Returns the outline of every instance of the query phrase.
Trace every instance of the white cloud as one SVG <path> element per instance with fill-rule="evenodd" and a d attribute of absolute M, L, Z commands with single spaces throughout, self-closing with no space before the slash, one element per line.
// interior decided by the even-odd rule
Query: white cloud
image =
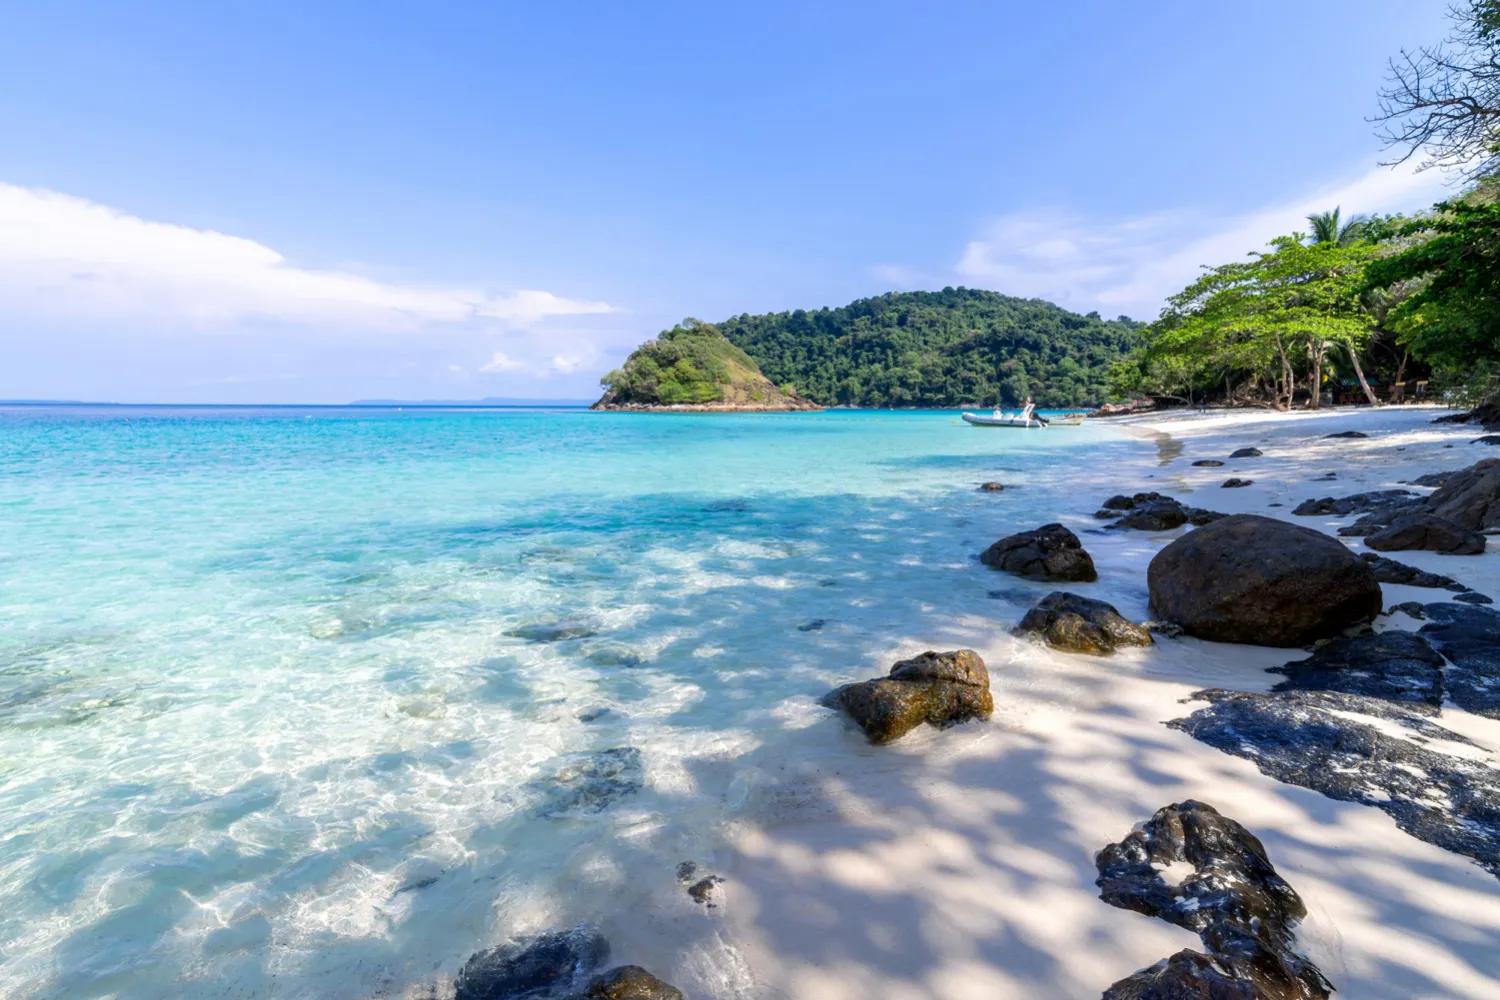
<path fill-rule="evenodd" d="M 1064 211 L 1026 211 L 998 217 L 965 247 L 955 270 L 963 280 L 1009 294 L 1047 299 L 1074 309 L 1154 319 L 1168 296 L 1188 284 L 1203 266 L 1230 262 L 1264 246 L 1272 237 L 1305 228 L 1307 214 L 1340 206 L 1345 215 L 1417 210 L 1452 193 L 1442 173 L 1404 168 L 1375 168 L 1360 176 L 1241 214 L 1215 216 L 1185 209 L 1124 219 L 1092 219 Z"/>
<path fill-rule="evenodd" d="M 551 361 L 550 372 L 557 374 L 570 374 L 579 370 L 585 362 L 585 358 L 575 355 L 555 355 Z"/>
<path fill-rule="evenodd" d="M 525 327 L 548 318 L 613 312 L 608 303 L 564 298 L 547 291 L 523 290 L 501 293 L 473 288 L 433 286 L 382 281 L 347 272 L 300 267 L 262 243 L 222 233 L 142 219 L 81 198 L 0 183 L 0 308 L 13 315 L 146 321 L 216 329 L 253 319 L 304 325 L 334 324 L 361 329 L 406 331 L 441 325 L 480 323 Z"/>
<path fill-rule="evenodd" d="M 509 356 L 503 352 L 496 350 L 488 361 L 480 367 L 480 371 L 486 373 L 501 373 L 521 370 L 525 367 L 523 363 Z"/>

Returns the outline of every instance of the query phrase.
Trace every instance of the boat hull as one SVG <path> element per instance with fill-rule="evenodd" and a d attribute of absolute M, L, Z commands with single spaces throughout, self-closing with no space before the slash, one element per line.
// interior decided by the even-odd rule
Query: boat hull
<path fill-rule="evenodd" d="M 964 412 L 960 415 L 965 422 L 975 426 L 1025 428 L 1029 426 L 1045 426 L 1035 422 L 1029 422 L 1016 417 L 1003 417 L 997 418 Z"/>

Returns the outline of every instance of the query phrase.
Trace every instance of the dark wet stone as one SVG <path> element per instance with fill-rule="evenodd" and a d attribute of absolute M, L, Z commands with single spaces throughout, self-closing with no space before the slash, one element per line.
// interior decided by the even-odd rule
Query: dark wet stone
<path fill-rule="evenodd" d="M 1266 505 L 1270 508 L 1279 508 L 1284 506 L 1284 504 L 1277 502 L 1272 502 Z"/>
<path fill-rule="evenodd" d="M 1452 473 L 1440 488 L 1423 501 L 1420 509 L 1424 512 L 1449 520 L 1463 528 L 1476 531 L 1500 527 L 1500 458 L 1484 459 L 1469 468 Z"/>
<path fill-rule="evenodd" d="M 581 712 L 575 717 L 580 721 L 586 723 L 591 723 L 611 713 L 610 709 L 606 707 L 600 707 Z"/>
<path fill-rule="evenodd" d="M 893 665 L 887 677 L 844 685 L 824 696 L 823 705 L 844 711 L 875 745 L 891 742 L 924 722 L 940 729 L 974 719 L 988 718 L 993 710 L 988 673 L 980 656 L 970 649 L 940 653 L 930 651 Z"/>
<path fill-rule="evenodd" d="M 1411 601 L 1396 604 L 1385 612 L 1386 616 L 1400 612 L 1419 620 L 1425 620 L 1425 616 L 1424 606 L 1419 602 Z"/>
<path fill-rule="evenodd" d="M 718 886 L 724 883 L 724 879 L 716 875 L 711 875 L 696 881 L 687 888 L 687 893 L 693 901 L 712 909 L 717 907 L 719 895 L 717 890 Z"/>
<path fill-rule="evenodd" d="M 1482 436 L 1471 441 L 1471 443 L 1490 445 L 1500 445 L 1500 435 L 1491 434 Z"/>
<path fill-rule="evenodd" d="M 1097 580 L 1097 572 L 1091 558 L 1075 534 L 1061 524 L 1052 523 L 1033 530 L 1011 535 L 992 544 L 979 558 L 985 565 L 1031 579 L 1085 582 Z"/>
<path fill-rule="evenodd" d="M 1249 981 L 1236 978 L 1232 972 L 1219 967 L 1210 957 L 1189 949 L 1185 949 L 1159 963 L 1115 983 L 1104 992 L 1102 1000 L 1260 1000 L 1255 984 Z"/>
<path fill-rule="evenodd" d="M 1370 437 L 1366 433 L 1355 430 L 1342 431 L 1344 432 L 1331 433 L 1323 436 L 1326 439 L 1361 439 Z"/>
<path fill-rule="evenodd" d="M 592 625 L 580 622 L 553 622 L 528 625 L 506 631 L 505 635 L 535 643 L 547 643 L 573 639 L 590 637 L 598 634 L 598 629 Z"/>
<path fill-rule="evenodd" d="M 1319 477 L 1315 477 L 1312 481 L 1318 482 L 1325 481 L 1334 481 L 1338 479 L 1337 473 L 1331 471 L 1325 473 Z"/>
<path fill-rule="evenodd" d="M 591 973 L 609 957 L 608 941 L 589 928 L 577 929 L 529 937 L 473 955 L 466 963 L 457 978 L 455 1000 L 544 1000 L 576 990 Z"/>
<path fill-rule="evenodd" d="M 1314 530 L 1258 515 L 1233 515 L 1174 540 L 1153 558 L 1147 570 L 1152 609 L 1157 617 L 1180 624 L 1188 634 L 1209 640 L 1292 647 L 1335 635 L 1351 626 L 1368 622 L 1381 611 L 1381 590 L 1370 567 L 1335 539 Z"/>
<path fill-rule="evenodd" d="M 1399 703 L 1331 692 L 1294 692 L 1252 693 L 1212 689 L 1194 693 L 1194 699 L 1209 701 L 1211 705 L 1167 724 L 1225 752 L 1250 760 L 1263 772 L 1281 781 L 1312 789 L 1336 800 L 1357 802 L 1383 809 L 1407 833 L 1441 848 L 1473 858 L 1492 873 L 1500 876 L 1500 771 L 1474 759 L 1440 753 L 1422 743 L 1438 739 L 1473 746 L 1469 740 L 1434 723 Z M 1341 712 L 1385 720 L 1380 727 L 1356 721 Z M 1398 726 L 1412 735 L 1396 736 L 1389 731 Z"/>
<path fill-rule="evenodd" d="M 1411 485 L 1430 487 L 1442 487 L 1456 472 L 1439 472 L 1435 473 L 1425 474 L 1410 481 Z"/>
<path fill-rule="evenodd" d="M 803 632 L 819 631 L 828 624 L 828 619 L 815 618 L 798 625 L 797 630 Z"/>
<path fill-rule="evenodd" d="M 1326 998 L 1332 988 L 1318 969 L 1295 950 L 1294 927 L 1307 913 L 1297 893 L 1276 872 L 1259 840 L 1240 824 L 1203 803 L 1190 800 L 1159 809 L 1148 822 L 1119 842 L 1107 846 L 1095 857 L 1101 898 L 1112 905 L 1150 915 L 1198 933 L 1218 970 L 1231 981 L 1241 981 L 1254 988 L 1248 996 L 1271 998 Z M 1188 864 L 1194 870 L 1174 886 L 1163 880 L 1162 869 Z"/>
<path fill-rule="evenodd" d="M 589 663 L 598 666 L 614 666 L 628 668 L 636 668 L 646 661 L 638 651 L 617 643 L 606 643 L 589 648 L 583 656 Z"/>
<path fill-rule="evenodd" d="M 1176 500 L 1166 499 L 1137 506 L 1126 513 L 1113 525 L 1118 528 L 1148 531 L 1162 531 L 1174 529 L 1187 523 L 1189 519 L 1188 509 Z"/>
<path fill-rule="evenodd" d="M 1457 706 L 1471 712 L 1493 718 L 1500 718 L 1500 612 L 1492 608 L 1459 603 L 1433 603 L 1422 607 L 1428 621 L 1418 632 L 1451 662 L 1444 673 L 1448 697 Z"/>
<path fill-rule="evenodd" d="M 1374 553 L 1364 553 L 1360 556 L 1370 566 L 1379 582 L 1429 588 L 1439 588 L 1454 591 L 1465 591 L 1466 587 L 1449 577 L 1429 572 Z"/>
<path fill-rule="evenodd" d="M 1152 492 L 1142 492 L 1131 495 L 1118 494 L 1111 497 L 1102 503 L 1102 509 L 1109 510 L 1128 511 L 1140 506 L 1159 501 L 1167 501 L 1176 502 L 1169 496 L 1154 491 Z"/>
<path fill-rule="evenodd" d="M 1407 703 L 1415 710 L 1436 714 L 1442 704 L 1444 660 L 1423 637 L 1415 633 L 1392 630 L 1333 640 L 1317 648 L 1309 658 L 1285 664 L 1269 671 L 1286 675 L 1287 679 L 1275 686 L 1274 691 L 1303 690 L 1333 691 Z"/>
<path fill-rule="evenodd" d="M 1490 597 L 1476 591 L 1465 591 L 1454 596 L 1453 600 L 1459 602 L 1477 605 L 1490 605 L 1494 603 Z"/>
<path fill-rule="evenodd" d="M 1211 459 L 1202 459 L 1190 463 L 1195 467 L 1202 467 L 1211 468 L 1222 467 L 1225 463 L 1224 461 Z"/>
<path fill-rule="evenodd" d="M 1060 591 L 1051 593 L 1026 613 L 1014 631 L 1015 635 L 1039 637 L 1053 647 L 1067 651 L 1104 655 L 1123 645 L 1138 646 L 1151 645 L 1153 641 L 1146 627 L 1127 621 L 1111 604 Z"/>
<path fill-rule="evenodd" d="M 1221 484 L 1221 488 L 1241 488 L 1253 485 L 1253 480 L 1231 477 Z"/>
<path fill-rule="evenodd" d="M 1385 526 L 1365 536 L 1365 543 L 1369 548 L 1379 551 L 1399 551 L 1424 550 L 1456 555 L 1477 555 L 1484 552 L 1486 545 L 1484 536 L 1477 531 L 1465 528 L 1446 518 L 1430 513 L 1401 513 Z"/>
<path fill-rule="evenodd" d="M 620 799 L 639 792 L 644 785 L 644 770 L 640 750 L 634 747 L 619 747 L 596 751 L 583 751 L 562 755 L 551 762 L 547 773 L 526 785 L 541 798 L 534 811 L 540 816 L 555 817 L 571 813 L 595 813 L 603 811 Z"/>
<path fill-rule="evenodd" d="M 1005 488 L 1002 483 L 993 481 L 983 483 L 979 486 L 979 490 L 983 492 L 1002 492 Z"/>
<path fill-rule="evenodd" d="M 1382 490 L 1355 494 L 1340 498 L 1327 497 L 1306 500 L 1293 509 L 1293 514 L 1300 516 L 1346 516 L 1354 514 L 1367 514 L 1378 511 L 1382 512 L 1409 503 L 1420 495 L 1408 490 Z"/>
<path fill-rule="evenodd" d="M 1098 519 L 1114 519 L 1123 516 L 1124 511 L 1115 509 L 1105 508 L 1101 508 L 1095 512 L 1093 516 Z"/>
<path fill-rule="evenodd" d="M 1247 447 L 1236 450 L 1229 455 L 1230 459 L 1261 457 L 1264 453 L 1255 447 Z"/>
<path fill-rule="evenodd" d="M 639 966 L 628 965 L 613 969 L 597 977 L 591 981 L 579 1000 L 683 1000 L 683 994 L 674 987 L 658 979 Z"/>

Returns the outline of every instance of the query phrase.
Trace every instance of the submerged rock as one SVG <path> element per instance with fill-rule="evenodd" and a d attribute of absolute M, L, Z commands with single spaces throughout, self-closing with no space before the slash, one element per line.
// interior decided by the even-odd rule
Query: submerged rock
<path fill-rule="evenodd" d="M 593 979 L 581 996 L 580 1000 L 683 1000 L 683 994 L 677 989 L 655 977 L 639 966 L 628 965 L 615 968 Z"/>
<path fill-rule="evenodd" d="M 979 558 L 985 565 L 1030 579 L 1087 582 L 1097 580 L 1097 574 L 1092 559 L 1075 534 L 1061 524 L 1052 523 L 1033 530 L 1018 533 L 999 540 L 990 546 Z"/>
<path fill-rule="evenodd" d="M 1474 748 L 1473 742 L 1430 721 L 1408 706 L 1379 699 L 1330 692 L 1300 691 L 1257 693 L 1209 689 L 1192 696 L 1211 705 L 1167 724 L 1221 750 L 1251 760 L 1261 771 L 1281 781 L 1315 790 L 1335 800 L 1357 802 L 1383 809 L 1406 833 L 1444 849 L 1468 856 L 1496 875 L 1500 875 L 1500 772 L 1479 759 L 1437 752 L 1431 742 L 1444 741 Z M 1350 716 L 1370 716 L 1370 724 Z"/>
<path fill-rule="evenodd" d="M 823 705 L 843 711 L 858 725 L 872 744 L 890 743 L 924 722 L 940 729 L 974 719 L 988 718 L 994 709 L 987 669 L 976 651 L 963 649 L 940 653 L 930 651 L 893 665 L 888 677 L 847 684 L 829 693 L 823 700 Z"/>
<path fill-rule="evenodd" d="M 1274 691 L 1302 690 L 1331 691 L 1408 703 L 1416 710 L 1437 713 L 1442 703 L 1444 660 L 1423 637 L 1415 633 L 1392 630 L 1333 640 L 1317 648 L 1311 657 L 1270 669 L 1274 673 L 1286 674 L 1287 680 L 1275 685 Z"/>
<path fill-rule="evenodd" d="M 979 486 L 979 490 L 983 492 L 999 492 L 1003 491 L 1005 487 L 1002 483 L 993 481 L 983 483 Z"/>
<path fill-rule="evenodd" d="M 1107 846 L 1095 857 L 1101 898 L 1112 905 L 1153 916 L 1198 933 L 1219 977 L 1254 988 L 1247 996 L 1259 998 L 1326 998 L 1333 988 L 1314 965 L 1295 950 L 1294 927 L 1307 913 L 1297 893 L 1277 874 L 1260 841 L 1241 825 L 1204 803 L 1190 800 L 1159 809 L 1149 821 L 1119 842 Z M 1163 876 L 1163 871 L 1189 867 L 1193 870 L 1171 884 Z M 1203 965 L 1186 959 L 1197 974 L 1191 981 L 1203 981 Z"/>
<path fill-rule="evenodd" d="M 1236 450 L 1229 455 L 1230 459 L 1261 457 L 1264 453 L 1256 447 L 1244 447 Z"/>
<path fill-rule="evenodd" d="M 1347 430 L 1342 432 L 1331 433 L 1323 436 L 1326 439 L 1361 439 L 1368 438 L 1369 435 L 1363 432 L 1355 430 Z"/>
<path fill-rule="evenodd" d="M 1372 620 L 1382 609 L 1381 589 L 1370 567 L 1335 539 L 1314 530 L 1258 515 L 1234 515 L 1217 521 L 1173 541 L 1153 558 L 1147 569 L 1152 608 L 1158 617 L 1178 624 L 1190 635 L 1210 640 L 1291 647 L 1338 634 L 1346 628 Z"/>
<path fill-rule="evenodd" d="M 608 942 L 593 929 L 581 928 L 529 937 L 473 955 L 460 971 L 456 984 L 455 1000 L 549 1000 L 575 991 L 591 973 L 609 957 Z"/>
<path fill-rule="evenodd" d="M 1053 647 L 1067 651 L 1096 654 L 1109 654 L 1121 645 L 1150 646 L 1153 641 L 1147 627 L 1127 621 L 1111 604 L 1073 594 L 1059 591 L 1050 594 L 1028 611 L 1014 631 L 1015 635 L 1040 637 Z"/>
<path fill-rule="evenodd" d="M 1221 488 L 1241 488 L 1253 485 L 1253 480 L 1231 477 L 1221 484 Z"/>
<path fill-rule="evenodd" d="M 1190 463 L 1195 467 L 1201 467 L 1212 468 L 1221 467 L 1226 464 L 1224 461 L 1212 459 L 1201 459 Z"/>
<path fill-rule="evenodd" d="M 1172 497 L 1153 491 L 1151 492 L 1142 492 L 1131 495 L 1118 494 L 1110 497 L 1101 505 L 1103 509 L 1109 510 L 1128 511 L 1140 506 L 1160 501 L 1176 502 Z"/>
<path fill-rule="evenodd" d="M 598 634 L 598 628 L 589 623 L 573 621 L 559 621 L 526 625 L 505 631 L 505 635 L 534 643 L 547 643 L 573 639 L 590 637 Z"/>
<path fill-rule="evenodd" d="M 1429 588 L 1439 588 L 1457 592 L 1466 591 L 1467 587 L 1449 577 L 1429 572 L 1374 553 L 1363 553 L 1361 557 L 1369 564 L 1379 582 Z"/>
<path fill-rule="evenodd" d="M 628 746 L 595 751 L 586 751 L 564 754 L 554 759 L 547 774 L 529 782 L 527 787 L 538 796 L 539 801 L 535 808 L 537 815 L 550 818 L 572 813 L 595 813 L 603 811 L 620 799 L 639 792 L 644 785 L 644 770 L 640 749 Z"/>
<path fill-rule="evenodd" d="M 1434 603 L 1423 606 L 1422 612 L 1429 621 L 1418 632 L 1451 662 L 1444 672 L 1448 698 L 1461 709 L 1492 718 L 1500 718 L 1500 612 L 1492 608 L 1456 603 Z"/>
<path fill-rule="evenodd" d="M 1457 555 L 1475 555 L 1483 553 L 1486 545 L 1484 536 L 1477 531 L 1469 530 L 1446 518 L 1430 513 L 1402 513 L 1395 517 L 1385 526 L 1367 535 L 1364 540 L 1367 546 L 1378 551 L 1426 550 Z"/>

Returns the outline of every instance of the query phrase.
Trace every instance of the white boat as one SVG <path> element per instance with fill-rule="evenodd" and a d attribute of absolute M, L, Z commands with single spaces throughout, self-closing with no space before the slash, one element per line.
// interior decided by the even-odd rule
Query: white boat
<path fill-rule="evenodd" d="M 960 417 L 970 425 L 992 427 L 1035 427 L 1045 426 L 1032 419 L 1023 417 L 1019 415 L 1006 415 L 997 411 L 992 415 L 986 415 L 963 412 Z"/>

